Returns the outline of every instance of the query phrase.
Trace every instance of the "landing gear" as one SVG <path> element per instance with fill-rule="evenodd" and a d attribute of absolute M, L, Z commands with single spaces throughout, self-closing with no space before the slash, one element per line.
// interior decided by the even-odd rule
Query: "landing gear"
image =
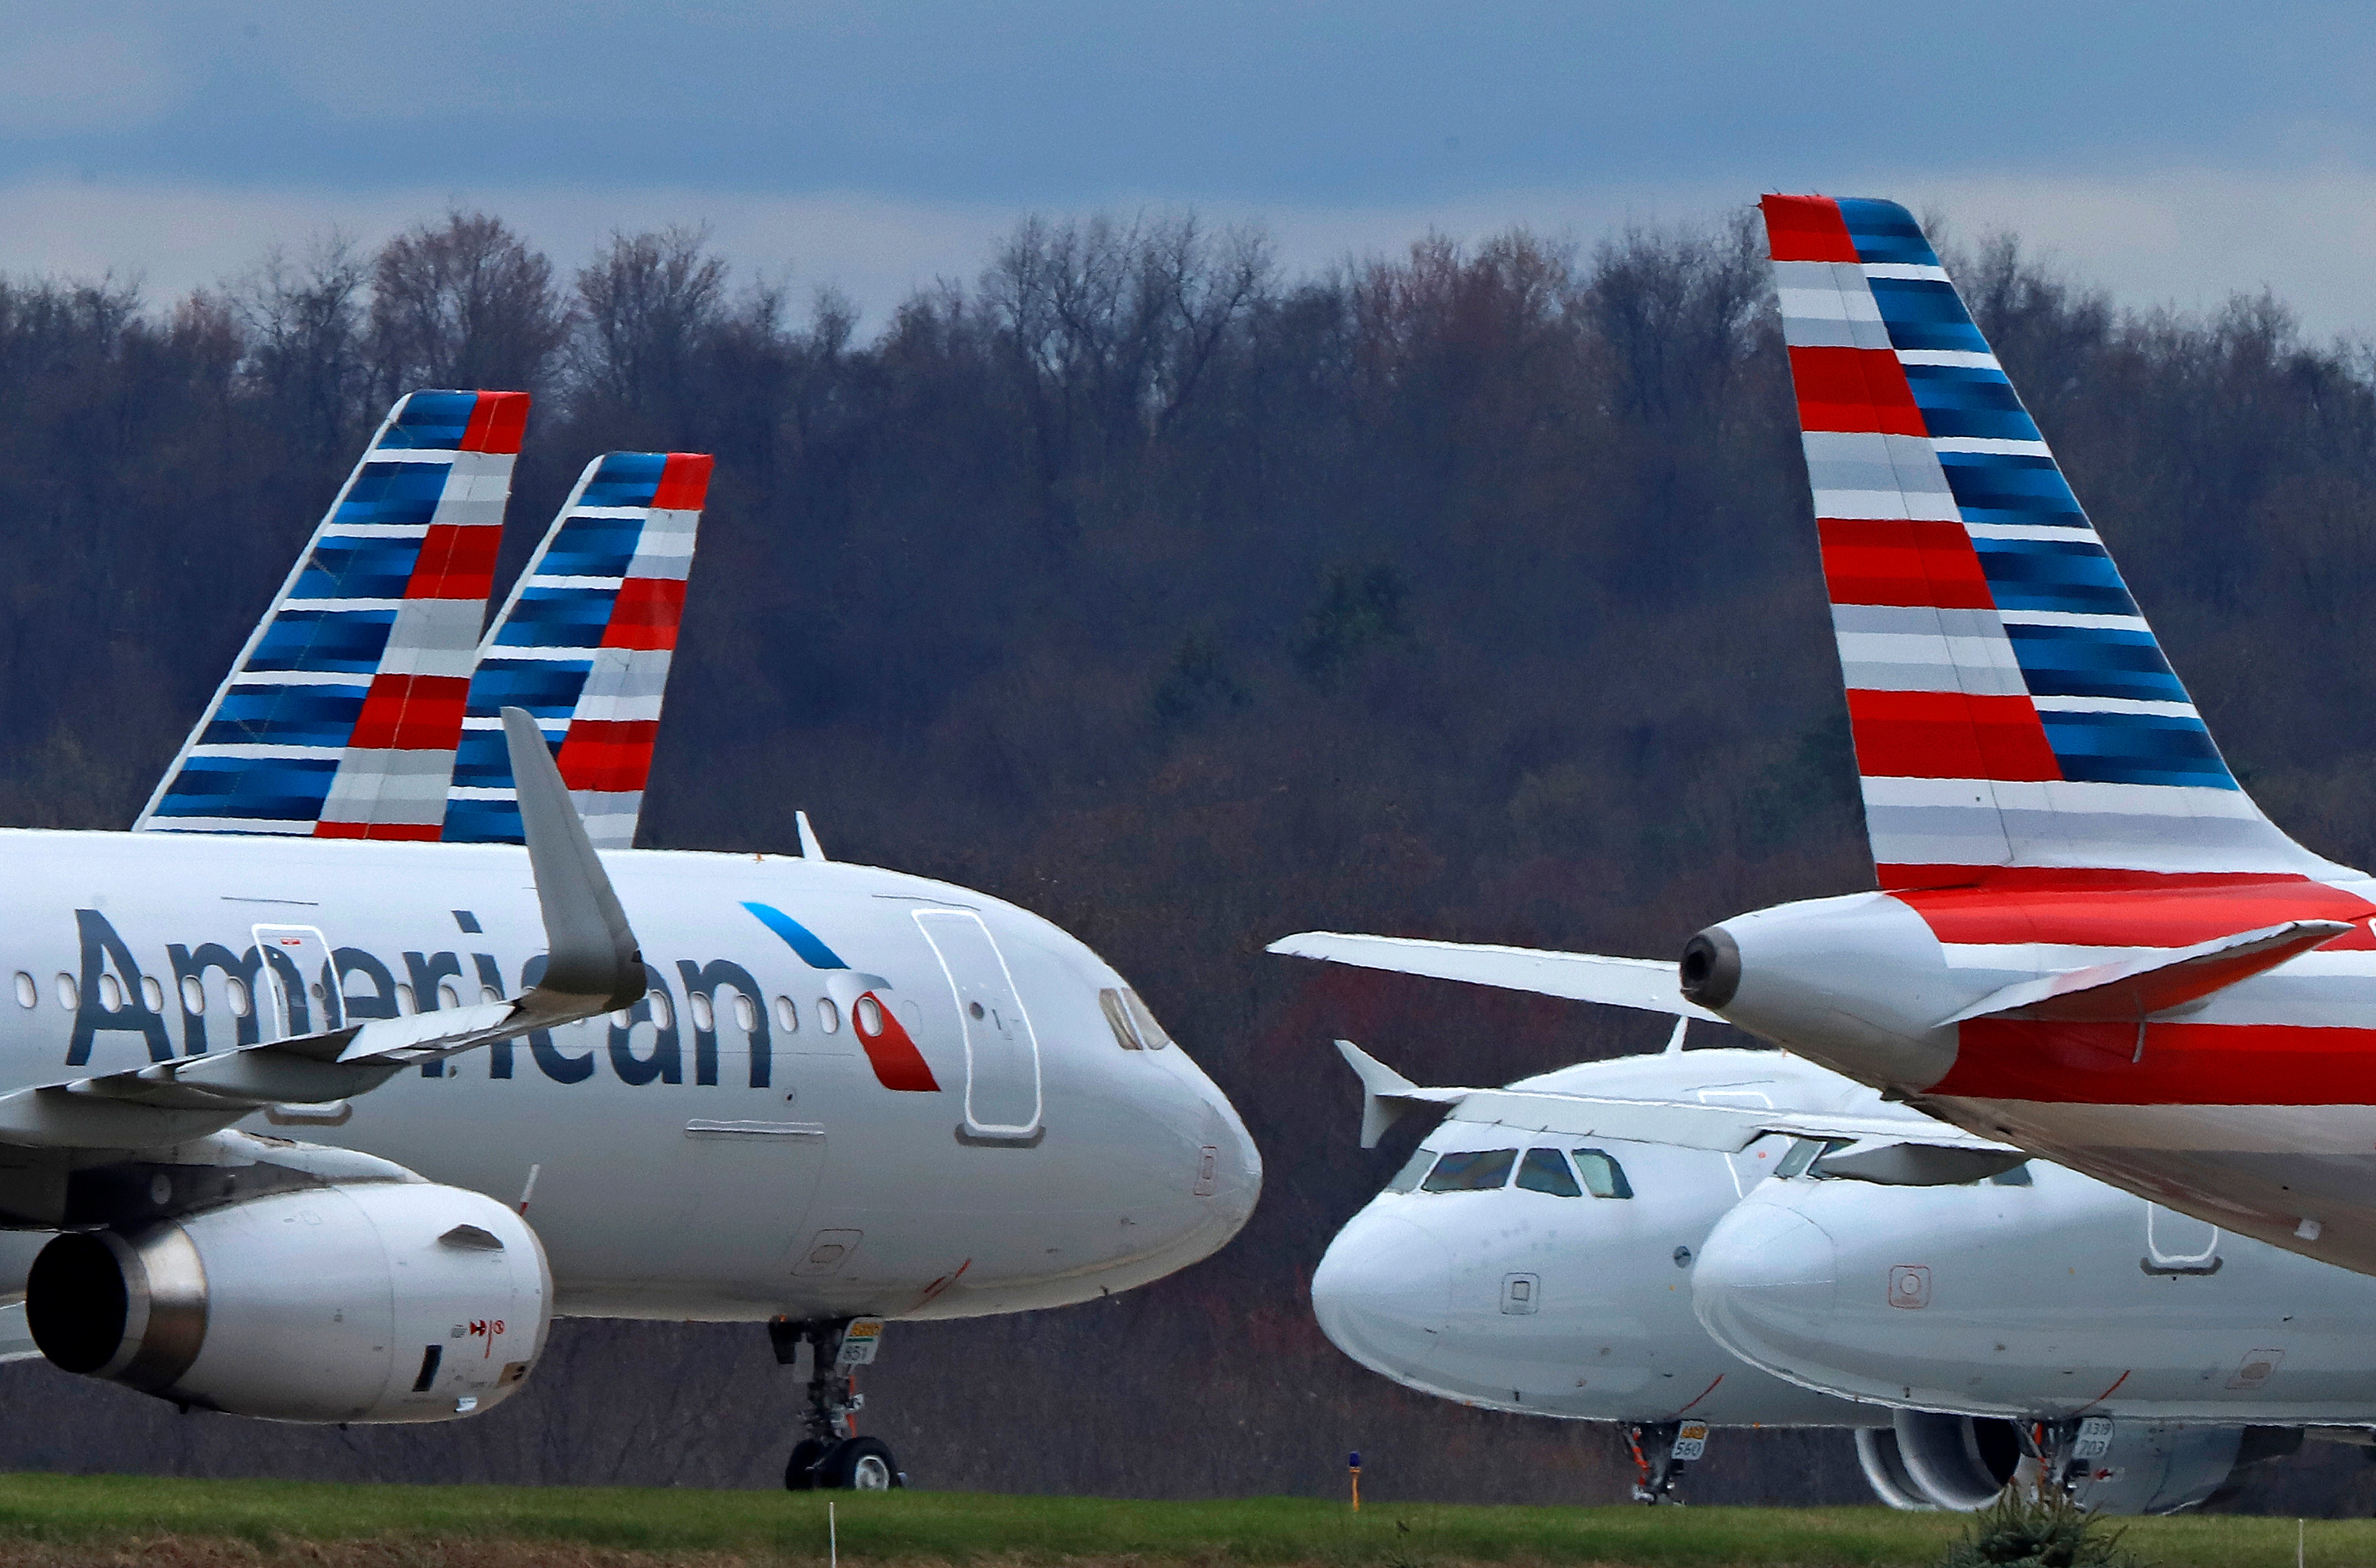
<path fill-rule="evenodd" d="M 1705 1422 L 1638 1424 L 1627 1429 L 1631 1453 L 1637 1470 L 1637 1479 L 1633 1491 L 1634 1500 L 1644 1504 L 1681 1502 L 1674 1493 L 1687 1465 L 1704 1455 L 1707 1433 Z"/>
<path fill-rule="evenodd" d="M 854 1436 L 852 1418 L 864 1403 L 855 1388 L 855 1368 L 871 1363 L 882 1326 L 880 1319 L 801 1321 L 779 1316 L 768 1323 L 770 1339 L 779 1364 L 797 1368 L 807 1362 L 805 1434 L 793 1449 L 785 1472 L 786 1490 L 886 1490 L 904 1487 L 907 1482 L 889 1447 L 877 1438 Z"/>

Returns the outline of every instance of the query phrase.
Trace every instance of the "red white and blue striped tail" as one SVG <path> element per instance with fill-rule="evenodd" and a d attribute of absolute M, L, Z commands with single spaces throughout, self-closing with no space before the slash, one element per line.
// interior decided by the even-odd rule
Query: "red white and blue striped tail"
<path fill-rule="evenodd" d="M 499 711 L 519 706 L 537 719 L 597 848 L 630 848 L 636 835 L 713 457 L 695 454 L 611 453 L 590 462 L 487 634 L 470 685 L 461 750 L 443 827 L 447 841 L 519 843 L 523 835 Z"/>
<path fill-rule="evenodd" d="M 415 391 L 395 404 L 217 694 L 136 822 L 135 829 L 433 840 L 438 837 L 529 395 L 520 392 Z"/>
<path fill-rule="evenodd" d="M 1768 195 L 1763 198 L 1874 858 L 1883 888 L 1960 885 L 2007 867 L 2139 872 L 2356 875 L 2303 849 L 2268 821 L 2238 784 L 2043 440 L 1915 220 L 1891 201 Z"/>

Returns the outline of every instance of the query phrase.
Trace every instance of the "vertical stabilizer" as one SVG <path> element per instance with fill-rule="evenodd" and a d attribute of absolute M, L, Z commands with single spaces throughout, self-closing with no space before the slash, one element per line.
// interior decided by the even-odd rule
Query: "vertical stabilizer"
<path fill-rule="evenodd" d="M 1966 885 L 1998 868 L 2356 876 L 2297 846 L 2264 817 L 2234 778 L 2037 428 L 1913 218 L 1888 201 L 1767 196 L 1764 204 L 1874 858 L 1884 889 Z"/>
<path fill-rule="evenodd" d="M 392 409 L 216 695 L 135 824 L 135 829 L 433 839 L 438 837 L 512 474 L 530 399 L 520 392 L 414 391 Z"/>
<path fill-rule="evenodd" d="M 449 841 L 521 843 L 523 834 L 500 712 L 508 706 L 526 709 L 545 736 L 597 848 L 631 848 L 637 826 L 699 522 L 714 459 L 702 454 L 611 453 L 590 462 L 496 618 L 479 651 L 443 835 Z"/>

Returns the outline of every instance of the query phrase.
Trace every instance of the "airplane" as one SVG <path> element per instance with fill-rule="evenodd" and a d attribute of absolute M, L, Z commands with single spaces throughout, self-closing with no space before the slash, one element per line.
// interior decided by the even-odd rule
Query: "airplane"
<path fill-rule="evenodd" d="M 1682 1000 L 1965 1129 L 2049 1158 L 2225 1229 L 2360 1272 L 2376 1272 L 2376 882 L 2299 846 L 2261 813 L 2227 765 L 2032 421 L 1911 215 L 1889 201 L 1770 195 L 1764 200 L 1878 888 L 1757 910 L 1710 925 L 1688 941 L 1678 969 Z M 1366 949 L 1351 961 L 1571 996 L 1640 992 L 1643 961 L 1311 932 Z"/>
<path fill-rule="evenodd" d="M 20 890 L 0 927 L 0 1228 L 15 1234 L 30 1334 L 53 1363 L 196 1407 L 296 1421 L 431 1421 L 483 1412 L 520 1386 L 554 1314 L 761 1322 L 807 1389 L 806 1432 L 786 1469 L 790 1487 L 898 1485 L 895 1456 L 853 1429 L 853 1370 L 873 1359 L 884 1320 L 971 1316 L 1097 1300 L 1207 1256 L 1241 1227 L 1259 1192 L 1260 1159 L 1233 1109 L 1120 976 L 1075 938 L 1013 904 L 948 884 L 826 859 L 803 822 L 802 856 L 597 849 L 581 811 L 614 842 L 643 780 L 632 759 L 650 731 L 611 731 L 571 778 L 571 739 L 584 724 L 656 724 L 659 693 L 645 637 L 478 643 L 504 490 L 526 420 L 524 394 L 428 392 L 397 404 L 132 833 L 0 830 L 0 858 Z M 672 626 L 690 540 L 672 540 L 667 455 L 627 505 L 587 480 L 515 605 L 546 624 Z M 587 667 L 576 693 L 521 691 L 540 645 Z M 635 552 L 569 535 L 571 522 L 640 522 Z M 598 618 L 576 593 L 611 595 Z"/>
<path fill-rule="evenodd" d="M 2014 391 L 1912 217 L 1887 201 L 1773 196 L 1764 198 L 1879 889 L 1777 906 L 1716 923 L 1690 939 L 1680 965 L 1684 995 L 1746 1028 L 1966 1128 L 1998 1137 L 2228 1229 L 2362 1272 L 2376 1272 L 2376 883 L 2299 846 L 2263 815 L 2234 777 Z"/>
<path fill-rule="evenodd" d="M 1363 1084 L 1365 1146 L 1405 1110 L 1444 1111 L 1401 1172 L 1333 1241 L 1311 1283 L 1315 1313 L 1326 1336 L 1354 1360 L 1408 1386 L 1485 1408 L 1625 1424 L 1640 1467 L 1639 1500 L 1669 1498 L 1713 1427 L 1815 1425 L 1854 1429 L 1860 1465 L 1876 1495 L 1895 1508 L 1982 1508 L 2019 1474 L 2060 1487 L 2091 1513 L 2165 1513 L 2200 1504 L 2239 1485 L 2251 1467 L 2297 1450 L 2305 1435 L 2376 1446 L 2376 1363 L 2357 1329 L 2376 1308 L 2376 1281 L 2204 1225 L 2087 1177 L 1973 1141 L 1830 1071 L 1773 1050 L 1682 1049 L 1683 1018 L 1666 1054 L 1581 1063 L 1494 1089 L 1422 1089 L 1340 1040 Z"/>

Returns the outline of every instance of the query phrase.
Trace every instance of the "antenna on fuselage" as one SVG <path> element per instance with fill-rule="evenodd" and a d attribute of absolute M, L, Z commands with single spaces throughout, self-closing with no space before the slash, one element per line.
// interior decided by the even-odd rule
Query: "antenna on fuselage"
<path fill-rule="evenodd" d="M 1684 1047 L 1685 1038 L 1692 1020 L 1686 1016 L 1678 1016 L 1664 1051 L 1665 1055 L 1681 1053 Z"/>
<path fill-rule="evenodd" d="M 804 811 L 796 811 L 796 819 L 802 859 L 821 861 L 828 860 Z"/>

